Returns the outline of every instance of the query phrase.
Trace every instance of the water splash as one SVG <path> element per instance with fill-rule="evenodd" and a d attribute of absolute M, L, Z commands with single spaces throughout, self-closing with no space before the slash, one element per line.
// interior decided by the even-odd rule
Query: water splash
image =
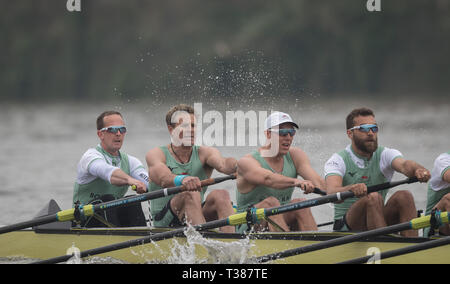
<path fill-rule="evenodd" d="M 80 256 L 80 249 L 74 245 L 76 244 L 74 243 L 73 242 L 71 247 L 67 249 L 66 254 L 69 255 L 73 255 L 71 258 L 66 261 L 66 264 L 82 264 L 83 262 Z"/>
<path fill-rule="evenodd" d="M 74 255 L 64 263 L 67 264 L 125 264 L 126 262 L 110 257 L 92 257 L 85 259 L 81 258 L 81 252 L 79 248 L 75 246 L 75 242 L 74 244 L 73 242 L 71 247 L 67 249 L 66 254 L 69 255 Z"/>
<path fill-rule="evenodd" d="M 168 259 L 168 263 L 175 264 L 205 264 L 209 263 L 216 264 L 240 264 L 247 263 L 248 259 L 252 257 L 250 250 L 255 245 L 247 238 L 241 239 L 237 241 L 229 242 L 220 241 L 208 238 L 205 238 L 191 226 L 188 226 L 184 233 L 186 237 L 186 243 L 182 244 L 175 239 L 173 241 L 171 249 L 171 254 Z M 206 255 L 197 253 L 202 250 L 206 250 Z"/>

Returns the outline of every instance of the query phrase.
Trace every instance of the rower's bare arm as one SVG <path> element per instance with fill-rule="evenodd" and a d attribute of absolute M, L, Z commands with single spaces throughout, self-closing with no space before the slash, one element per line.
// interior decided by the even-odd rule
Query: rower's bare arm
<path fill-rule="evenodd" d="M 446 183 L 450 183 L 450 169 L 447 169 L 445 173 L 444 173 L 442 177 L 443 181 L 448 182 Z"/>
<path fill-rule="evenodd" d="M 134 178 L 128 175 L 120 169 L 117 169 L 113 171 L 110 179 L 110 183 L 113 185 L 119 186 L 130 185 L 135 185 L 136 187 L 136 192 L 139 193 L 143 193 L 147 191 L 147 187 L 146 187 L 145 183 Z"/>
<path fill-rule="evenodd" d="M 151 180 L 162 187 L 167 187 L 174 186 L 174 178 L 176 177 L 167 166 L 165 163 L 165 156 L 160 148 L 154 148 L 148 152 L 146 156 L 146 160 L 149 172 L 149 176 Z"/>
<path fill-rule="evenodd" d="M 255 185 L 262 185 L 276 189 L 283 189 L 295 186 L 299 183 L 299 180 L 274 173 L 272 171 L 262 168 L 256 160 L 250 156 L 246 156 L 238 160 L 238 174 L 243 177 L 246 182 L 247 183 Z"/>
<path fill-rule="evenodd" d="M 311 181 L 314 185 L 314 186 L 323 190 L 326 190 L 326 183 L 324 179 L 312 168 L 310 161 L 306 153 L 302 149 L 292 147 L 290 153 L 295 165 L 297 170 L 297 174 L 300 175 L 303 179 Z"/>
<path fill-rule="evenodd" d="M 397 158 L 392 161 L 392 168 L 408 177 L 417 177 L 419 181 L 423 182 L 427 182 L 430 178 L 431 177 L 431 173 L 424 167 L 416 162 L 412 160 L 407 160 L 401 157 Z"/>
<path fill-rule="evenodd" d="M 360 197 L 365 196 L 367 193 L 367 187 L 364 183 L 354 184 L 345 186 L 341 185 L 343 184 L 343 179 L 341 176 L 337 175 L 331 175 L 326 177 L 325 182 L 326 180 L 326 184 L 327 194 L 334 194 L 338 192 L 341 192 L 350 191 L 354 192 L 355 196 Z"/>
<path fill-rule="evenodd" d="M 236 172 L 237 166 L 237 161 L 235 158 L 229 157 L 231 158 L 226 158 L 222 156 L 219 150 L 213 147 L 203 146 L 202 145 L 200 155 L 205 155 L 205 163 L 212 168 L 213 168 L 222 173 L 227 174 L 232 174 Z"/>

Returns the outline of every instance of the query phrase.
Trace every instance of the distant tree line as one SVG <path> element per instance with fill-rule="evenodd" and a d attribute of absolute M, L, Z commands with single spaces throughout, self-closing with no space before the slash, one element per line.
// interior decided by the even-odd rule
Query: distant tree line
<path fill-rule="evenodd" d="M 168 96 L 236 96 L 244 93 L 253 96 L 305 93 L 344 94 L 375 94 L 396 93 L 445 95 L 450 89 L 450 0 L 381 0 L 382 12 L 367 12 L 365 0 L 279 0 L 275 1 L 249 0 L 160 0 L 154 1 L 124 0 L 82 0 L 82 12 L 67 12 L 65 1 L 55 0 L 1 0 L 0 19 L 1 51 L 0 62 L 0 99 L 25 101 L 69 99 L 78 100 L 156 98 L 161 100 Z"/>

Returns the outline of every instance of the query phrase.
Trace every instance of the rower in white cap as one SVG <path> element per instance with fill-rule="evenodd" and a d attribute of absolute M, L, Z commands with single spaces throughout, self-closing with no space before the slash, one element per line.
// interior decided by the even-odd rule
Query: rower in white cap
<path fill-rule="evenodd" d="M 306 153 L 298 147 L 292 147 L 294 137 L 299 126 L 294 122 L 289 114 L 281 112 L 274 112 L 266 119 L 264 127 L 267 142 L 264 146 L 241 158 L 238 162 L 238 170 L 236 199 L 238 212 L 243 212 L 253 207 L 258 208 L 269 208 L 300 201 L 305 199 L 291 199 L 295 187 L 299 187 L 306 193 L 311 193 L 315 187 L 325 189 L 325 182 L 312 167 Z M 309 208 L 272 216 L 270 220 L 264 221 L 253 228 L 257 230 L 266 230 L 275 231 L 279 230 L 288 231 L 293 230 L 304 231 L 317 230 L 317 226 L 310 209 Z M 250 228 L 245 224 L 237 228 L 237 231 L 242 232 Z M 305 179 L 299 179 L 298 175 Z"/>

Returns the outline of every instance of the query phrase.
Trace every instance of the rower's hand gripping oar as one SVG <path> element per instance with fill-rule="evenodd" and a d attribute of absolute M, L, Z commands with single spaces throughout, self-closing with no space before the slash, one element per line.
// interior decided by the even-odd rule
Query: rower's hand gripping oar
<path fill-rule="evenodd" d="M 207 230 L 227 226 L 234 226 L 247 223 L 248 218 L 253 220 L 256 222 L 270 216 L 284 213 L 290 211 L 311 207 L 340 200 L 336 196 L 335 194 L 317 198 L 273 208 L 262 208 L 251 210 L 251 212 L 244 212 L 235 214 L 223 219 L 207 222 L 193 227 L 197 231 Z M 174 230 L 156 234 L 142 238 L 127 241 L 102 247 L 92 249 L 80 252 L 80 258 L 91 256 L 144 244 L 183 235 L 185 228 L 182 228 Z M 389 188 L 406 183 L 412 183 L 418 180 L 415 178 L 410 178 L 402 181 L 390 182 L 370 187 L 368 189 L 372 192 Z M 49 264 L 63 262 L 71 258 L 74 255 L 66 255 L 36 262 L 36 264 Z M 352 191 L 351 194 L 345 194 L 343 198 L 353 197 L 354 195 Z M 249 217 L 246 216 L 250 213 Z"/>
<path fill-rule="evenodd" d="M 352 191 L 345 191 L 308 200 L 296 203 L 293 203 L 273 208 L 253 208 L 248 212 L 239 213 L 228 217 L 229 221 L 229 225 L 239 225 L 251 222 L 255 223 L 267 217 L 274 215 L 307 208 L 329 203 L 340 201 L 349 198 L 356 196 Z M 418 181 L 417 177 L 409 178 L 399 181 L 388 182 L 368 187 L 368 193 L 377 192 L 381 190 L 388 189 L 403 184 L 410 184 Z"/>
<path fill-rule="evenodd" d="M 420 217 L 422 218 L 417 218 L 405 223 L 394 225 L 389 227 L 376 229 L 372 231 L 368 231 L 353 235 L 347 236 L 337 239 L 332 240 L 310 245 L 305 247 L 301 247 L 267 255 L 255 258 L 254 261 L 260 263 L 286 257 L 292 256 L 317 250 L 347 243 L 372 236 L 383 234 L 387 234 L 404 230 L 413 229 L 417 229 L 429 226 L 429 217 Z M 399 181 L 385 183 L 368 187 L 368 193 L 376 192 L 403 184 L 408 184 L 418 182 L 418 178 L 414 177 L 413 178 L 409 178 Z M 324 197 L 316 198 L 317 202 L 313 199 L 314 203 L 318 203 L 322 204 L 326 197 L 330 197 L 332 202 L 343 200 L 349 198 L 354 197 L 354 193 L 350 191 L 338 193 Z"/>
<path fill-rule="evenodd" d="M 181 186 L 166 188 L 134 196 L 119 199 L 94 205 L 89 205 L 79 206 L 75 208 L 60 211 L 54 214 L 43 216 L 27 221 L 6 226 L 0 228 L 0 234 L 2 234 L 39 225 L 51 223 L 59 221 L 60 222 L 71 221 L 88 217 L 94 215 L 94 213 L 114 208 L 126 206 L 134 203 L 141 202 L 176 194 L 186 190 L 182 184 Z M 201 186 L 203 187 L 219 183 L 228 180 L 236 178 L 236 174 L 226 176 L 206 179 L 201 181 Z"/>

